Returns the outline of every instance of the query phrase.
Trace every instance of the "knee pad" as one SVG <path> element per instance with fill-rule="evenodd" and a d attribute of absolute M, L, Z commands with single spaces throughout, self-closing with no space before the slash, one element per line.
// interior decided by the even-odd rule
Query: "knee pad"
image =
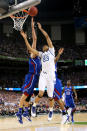
<path fill-rule="evenodd" d="M 65 106 L 66 110 L 68 110 L 70 108 L 67 106 Z"/>
<path fill-rule="evenodd" d="M 53 101 L 53 97 L 49 97 L 49 101 Z"/>
<path fill-rule="evenodd" d="M 74 108 L 73 107 L 72 112 L 75 112 L 76 110 L 76 108 Z"/>
<path fill-rule="evenodd" d="M 38 97 L 41 98 L 44 96 L 39 94 Z"/>
<path fill-rule="evenodd" d="M 26 102 L 29 102 L 31 97 L 32 96 L 28 96 L 26 99 Z"/>

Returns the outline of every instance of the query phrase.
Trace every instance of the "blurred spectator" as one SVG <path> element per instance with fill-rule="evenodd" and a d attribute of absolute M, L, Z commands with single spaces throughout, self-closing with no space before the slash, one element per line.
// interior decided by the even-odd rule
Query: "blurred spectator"
<path fill-rule="evenodd" d="M 4 91 L 0 91 L 0 115 L 8 115 L 10 116 L 15 115 L 16 111 L 17 113 L 20 98 L 22 94 L 21 93 L 11 92 Z M 44 113 L 48 113 L 49 108 L 49 104 L 48 104 L 49 102 L 47 97 L 43 97 L 39 102 L 37 106 L 37 113 L 39 114 Z M 79 99 L 78 103 L 76 104 L 76 108 L 78 112 L 83 112 L 87 111 L 87 98 L 82 98 L 84 99 Z M 55 102 L 54 107 L 54 112 L 56 113 L 60 113 L 61 111 L 58 104 L 56 103 L 58 102 Z"/>

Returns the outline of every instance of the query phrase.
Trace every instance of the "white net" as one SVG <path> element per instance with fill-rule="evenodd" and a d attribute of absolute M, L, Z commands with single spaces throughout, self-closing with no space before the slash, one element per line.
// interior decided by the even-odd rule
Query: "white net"
<path fill-rule="evenodd" d="M 13 28 L 18 31 L 21 31 L 23 28 L 23 26 L 26 20 L 29 15 L 29 14 L 23 11 L 21 12 L 20 12 L 16 14 L 13 16 L 11 16 L 11 17 L 14 22 L 14 27 Z M 27 12 L 29 10 L 28 8 Z"/>

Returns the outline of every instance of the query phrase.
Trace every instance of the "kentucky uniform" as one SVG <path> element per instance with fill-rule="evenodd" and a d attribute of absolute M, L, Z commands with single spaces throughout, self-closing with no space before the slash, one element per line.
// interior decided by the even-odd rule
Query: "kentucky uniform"
<path fill-rule="evenodd" d="M 33 94 L 34 87 L 35 87 L 38 82 L 41 68 L 41 61 L 39 57 L 34 57 L 36 58 L 29 58 L 29 72 L 25 77 L 24 85 L 22 86 L 22 90 L 25 95 L 28 96 Z"/>
<path fill-rule="evenodd" d="M 64 91 L 65 95 L 65 103 L 66 107 L 73 108 L 71 109 L 75 108 L 75 102 L 74 104 L 73 93 L 71 85 L 68 89 L 67 85 L 65 88 L 65 93 Z"/>
<path fill-rule="evenodd" d="M 58 79 L 57 74 L 57 63 L 55 64 L 56 72 L 55 70 L 56 81 L 54 89 L 54 98 L 55 100 L 59 100 L 62 99 L 62 84 L 60 79 Z"/>
<path fill-rule="evenodd" d="M 55 52 L 54 48 L 49 48 L 49 50 L 43 53 L 44 52 L 39 52 L 39 56 L 41 57 L 42 67 L 42 69 L 39 80 L 39 90 L 41 91 L 45 91 L 45 87 L 47 87 L 47 92 L 49 97 L 53 97 L 54 86 L 55 82 L 55 65 L 54 61 L 55 57 Z"/>

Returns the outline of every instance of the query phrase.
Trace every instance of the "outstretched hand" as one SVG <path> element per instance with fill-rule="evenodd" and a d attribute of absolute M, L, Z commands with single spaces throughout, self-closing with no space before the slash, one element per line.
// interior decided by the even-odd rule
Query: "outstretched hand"
<path fill-rule="evenodd" d="M 38 22 L 37 24 L 39 29 L 43 28 L 42 27 L 42 25 Z"/>
<path fill-rule="evenodd" d="M 58 51 L 58 52 L 60 55 L 64 52 L 64 48 L 60 48 Z"/>
<path fill-rule="evenodd" d="M 21 34 L 23 38 L 27 38 L 27 34 L 25 33 L 24 33 L 23 29 L 20 33 Z"/>

